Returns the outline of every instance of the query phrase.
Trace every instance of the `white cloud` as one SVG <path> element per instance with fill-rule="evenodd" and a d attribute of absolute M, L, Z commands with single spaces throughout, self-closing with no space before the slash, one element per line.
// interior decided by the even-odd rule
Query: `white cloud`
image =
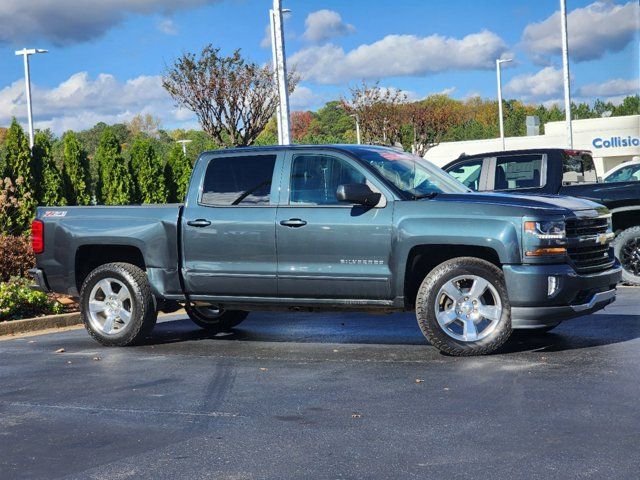
<path fill-rule="evenodd" d="M 624 80 L 626 79 L 613 79 L 600 83 L 593 83 L 582 86 L 578 91 L 578 95 L 586 97 L 607 97 L 632 95 L 640 93 L 640 79 Z"/>
<path fill-rule="evenodd" d="M 166 14 L 179 10 L 184 10 L 219 1 L 218 0 L 54 0 L 1 0 L 0 5 L 0 43 L 18 43 L 45 40 L 60 45 L 77 43 L 99 37 L 112 27 L 118 24 L 129 14 L 150 14 L 155 13 Z"/>
<path fill-rule="evenodd" d="M 356 31 L 353 25 L 345 23 L 338 12 L 326 9 L 317 11 L 313 12 L 308 15 L 305 21 L 305 31 L 303 35 L 304 39 L 311 42 L 322 42 L 333 38 L 350 34 Z"/>
<path fill-rule="evenodd" d="M 445 88 L 439 92 L 438 93 L 442 95 L 450 96 L 456 91 L 456 87 L 452 86 L 452 87 Z"/>
<path fill-rule="evenodd" d="M 577 61 L 582 61 L 600 58 L 607 52 L 617 52 L 626 47 L 634 38 L 640 26 L 640 8 L 636 0 L 622 5 L 617 5 L 609 2 L 597 1 L 585 7 L 575 9 L 568 14 L 568 21 L 569 47 L 571 59 Z M 541 22 L 529 24 L 523 32 L 522 41 L 523 47 L 532 53 L 536 61 L 547 62 L 549 56 L 561 54 L 561 39 L 560 14 L 557 10 L 553 15 Z"/>
<path fill-rule="evenodd" d="M 160 118 L 166 127 L 193 121 L 194 115 L 187 111 L 177 108 L 162 86 L 160 76 L 141 76 L 122 82 L 109 74 L 101 74 L 92 80 L 86 72 L 78 72 L 54 88 L 44 88 L 37 85 L 32 86 L 35 128 L 51 128 L 58 134 L 67 129 L 84 129 L 92 126 L 99 121 L 110 123 L 127 121 L 139 113 L 149 113 Z M 18 80 L 0 90 L 0 124 L 7 125 L 13 115 L 23 121 L 26 116 L 26 108 L 23 80 Z"/>
<path fill-rule="evenodd" d="M 296 71 L 300 73 L 304 79 L 326 84 L 337 84 L 348 80 L 373 79 L 395 76 L 415 76 L 452 70 L 492 69 L 496 58 L 500 58 L 506 52 L 507 48 L 504 41 L 494 33 L 485 30 L 478 33 L 468 35 L 460 39 L 433 35 L 426 37 L 420 37 L 413 35 L 389 35 L 374 43 L 362 45 L 346 53 L 341 47 L 332 44 L 308 47 L 291 56 L 289 63 L 296 66 Z"/>
<path fill-rule="evenodd" d="M 549 99 L 555 96 L 562 91 L 563 83 L 563 74 L 561 69 L 550 66 L 544 68 L 536 73 L 519 75 L 511 79 L 505 86 L 505 92 L 515 96 L 525 101 Z"/>
<path fill-rule="evenodd" d="M 298 85 L 290 96 L 290 105 L 292 109 L 299 110 L 309 110 L 315 107 L 323 101 L 323 97 L 312 91 L 309 87 Z"/>
<path fill-rule="evenodd" d="M 172 19 L 166 18 L 159 21 L 156 25 L 158 30 L 163 33 L 169 35 L 178 35 L 179 31 L 178 27 Z"/>

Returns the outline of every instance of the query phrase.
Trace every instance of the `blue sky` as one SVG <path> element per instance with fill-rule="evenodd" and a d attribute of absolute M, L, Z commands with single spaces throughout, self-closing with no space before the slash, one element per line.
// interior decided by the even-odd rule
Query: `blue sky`
<path fill-rule="evenodd" d="M 292 99 L 293 109 L 316 109 L 330 99 L 337 99 L 363 78 L 406 91 L 409 99 L 418 99 L 432 93 L 445 92 L 456 98 L 495 97 L 495 57 L 515 58 L 503 72 L 505 97 L 550 104 L 562 98 L 559 41 L 558 0 L 514 1 L 409 0 L 383 1 L 284 0 L 284 6 L 292 10 L 285 23 L 288 61 L 296 66 L 303 79 Z M 50 53 L 31 58 L 36 127 L 51 128 L 57 132 L 91 127 L 96 121 L 125 121 L 140 112 L 148 112 L 160 117 L 165 127 L 196 126 L 193 116 L 174 107 L 159 83 L 165 65 L 185 51 L 198 51 L 209 42 L 228 53 L 240 47 L 247 58 L 260 63 L 270 62 L 271 48 L 264 42 L 271 1 L 145 0 L 0 0 L 0 59 L 0 124 L 7 124 L 12 114 L 25 121 L 23 74 L 21 58 L 15 57 L 13 51 L 24 46 L 50 49 Z M 572 86 L 576 100 L 592 101 L 597 97 L 616 101 L 639 90 L 639 50 L 640 8 L 637 1 L 588 1 L 568 0 Z"/>

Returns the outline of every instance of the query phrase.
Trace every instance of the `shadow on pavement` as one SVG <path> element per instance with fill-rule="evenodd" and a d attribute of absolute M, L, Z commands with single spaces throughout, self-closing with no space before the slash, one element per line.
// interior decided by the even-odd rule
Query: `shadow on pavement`
<path fill-rule="evenodd" d="M 398 314 L 378 316 L 359 313 L 331 314 L 253 312 L 246 321 L 229 332 L 216 334 L 202 330 L 186 319 L 166 321 L 158 324 L 146 345 L 156 345 L 206 340 L 215 341 L 325 343 L 374 345 L 428 345 L 417 325 L 413 314 Z M 502 354 L 521 352 L 555 352 L 595 347 L 629 341 L 640 337 L 640 315 L 623 315 L 601 314 L 565 321 L 550 333 L 537 333 L 533 331 L 516 331 L 507 342 L 497 353 Z"/>

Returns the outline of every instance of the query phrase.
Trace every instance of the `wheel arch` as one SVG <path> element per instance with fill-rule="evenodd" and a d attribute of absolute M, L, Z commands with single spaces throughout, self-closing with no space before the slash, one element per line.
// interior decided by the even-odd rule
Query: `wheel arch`
<path fill-rule="evenodd" d="M 142 251 L 138 247 L 130 245 L 116 245 L 89 244 L 80 246 L 76 249 L 74 262 L 75 282 L 78 293 L 85 279 L 90 272 L 101 265 L 109 263 L 119 262 L 128 263 L 136 266 L 145 271 L 147 267 L 145 261 Z"/>

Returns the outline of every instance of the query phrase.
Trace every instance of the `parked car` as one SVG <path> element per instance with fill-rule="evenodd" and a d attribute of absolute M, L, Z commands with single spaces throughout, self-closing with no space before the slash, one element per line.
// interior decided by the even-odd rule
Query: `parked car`
<path fill-rule="evenodd" d="M 568 195 L 591 200 L 607 206 L 611 210 L 613 227 L 616 237 L 614 245 L 615 253 L 623 268 L 623 281 L 640 286 L 640 183 L 629 178 L 625 181 L 608 180 L 603 182 L 598 179 L 591 152 L 582 150 L 570 150 L 555 148 L 545 149 L 512 150 L 462 156 L 442 168 L 474 191 L 495 191 L 524 194 Z"/>
<path fill-rule="evenodd" d="M 387 147 L 353 146 L 298 146 L 249 148 L 204 152 L 196 162 L 184 205 L 101 207 L 39 207 L 33 226 L 33 244 L 38 267 L 31 272 L 41 289 L 79 296 L 83 321 L 89 333 L 101 344 L 123 346 L 142 341 L 154 327 L 157 310 L 173 311 L 183 304 L 189 317 L 199 326 L 214 331 L 227 330 L 239 324 L 252 309 L 404 311 L 414 309 L 422 332 L 435 347 L 454 356 L 492 353 L 506 341 L 514 328 L 551 329 L 563 320 L 597 311 L 614 301 L 621 270 L 612 253 L 611 215 L 606 208 L 589 200 L 475 193 L 423 159 Z"/>
<path fill-rule="evenodd" d="M 605 183 L 612 183 L 632 181 L 640 181 L 640 160 L 636 157 L 633 161 L 625 162 L 613 168 L 606 172 L 603 178 Z"/>

